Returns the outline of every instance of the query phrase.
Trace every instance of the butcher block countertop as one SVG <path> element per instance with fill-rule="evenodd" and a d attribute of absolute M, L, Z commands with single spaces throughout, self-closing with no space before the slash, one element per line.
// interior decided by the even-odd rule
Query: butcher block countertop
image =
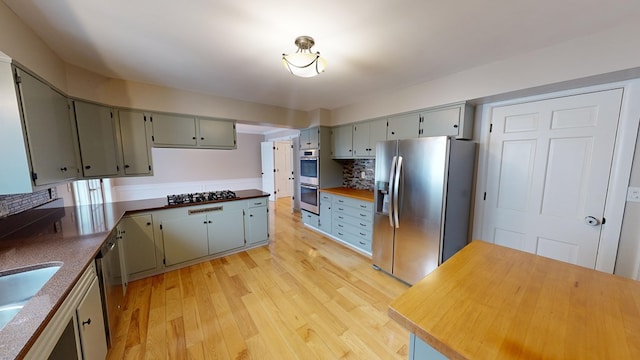
<path fill-rule="evenodd" d="M 349 197 L 360 200 L 364 201 L 373 202 L 374 200 L 374 195 L 373 191 L 365 190 L 355 189 L 344 187 L 336 187 L 332 188 L 319 189 L 322 192 Z"/>
<path fill-rule="evenodd" d="M 480 241 L 474 241 L 391 303 L 388 315 L 440 353 L 452 359 L 640 359 L 640 282 L 596 271 Z"/>

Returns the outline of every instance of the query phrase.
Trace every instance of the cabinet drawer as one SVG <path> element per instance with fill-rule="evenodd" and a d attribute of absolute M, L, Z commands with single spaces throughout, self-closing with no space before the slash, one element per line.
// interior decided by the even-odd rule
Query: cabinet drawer
<path fill-rule="evenodd" d="M 350 216 L 340 213 L 333 213 L 332 221 L 336 222 L 340 222 L 354 227 L 355 228 L 371 232 L 373 227 L 372 222 L 364 220 L 354 217 Z"/>
<path fill-rule="evenodd" d="M 301 213 L 302 213 L 302 219 L 303 223 L 317 228 L 319 225 L 319 216 L 317 215 L 303 210 Z"/>
<path fill-rule="evenodd" d="M 373 208 L 373 204 L 369 202 L 354 199 L 345 197 L 340 197 L 336 196 L 333 201 L 334 201 L 335 205 L 341 205 L 349 207 L 371 213 Z"/>
<path fill-rule="evenodd" d="M 320 194 L 320 199 L 322 202 L 326 202 L 331 203 L 332 201 L 332 196 L 329 194 L 322 192 Z"/>
<path fill-rule="evenodd" d="M 347 231 L 335 230 L 333 233 L 333 235 L 344 241 L 345 241 L 371 254 L 371 239 L 358 235 L 353 234 Z"/>
<path fill-rule="evenodd" d="M 359 220 L 370 222 L 373 220 L 373 215 L 371 211 L 365 210 L 358 208 L 350 207 L 343 205 L 338 205 L 334 204 L 332 207 L 333 212 L 342 215 L 346 217 L 352 217 Z"/>
<path fill-rule="evenodd" d="M 372 236 L 372 231 L 369 229 L 339 221 L 333 220 L 333 232 L 336 233 L 336 232 L 347 233 L 370 240 Z"/>
<path fill-rule="evenodd" d="M 261 198 L 251 199 L 247 201 L 249 209 L 250 208 L 264 206 L 268 205 L 267 204 L 267 199 L 268 198 L 265 197 Z"/>

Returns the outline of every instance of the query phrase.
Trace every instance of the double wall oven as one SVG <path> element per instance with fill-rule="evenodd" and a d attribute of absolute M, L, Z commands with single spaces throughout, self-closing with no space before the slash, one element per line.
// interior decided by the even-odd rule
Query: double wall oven
<path fill-rule="evenodd" d="M 320 170 L 319 149 L 307 149 L 300 152 L 299 162 L 300 168 L 300 205 L 301 209 L 317 214 L 319 213 L 319 174 Z"/>

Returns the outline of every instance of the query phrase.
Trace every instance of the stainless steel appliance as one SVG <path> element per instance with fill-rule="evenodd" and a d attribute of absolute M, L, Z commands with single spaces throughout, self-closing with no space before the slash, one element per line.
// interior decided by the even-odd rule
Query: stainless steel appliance
<path fill-rule="evenodd" d="M 104 318 L 107 337 L 107 343 L 110 347 L 112 343 L 112 333 L 116 328 L 122 313 L 121 308 L 124 304 L 124 297 L 126 293 L 127 280 L 126 279 L 126 269 L 124 265 L 120 233 L 119 235 L 115 229 L 106 241 L 96 259 L 96 265 L 101 293 Z"/>
<path fill-rule="evenodd" d="M 315 214 L 319 214 L 319 186 L 315 185 L 300 184 L 300 207 L 302 210 L 306 210 Z"/>
<path fill-rule="evenodd" d="M 374 198 L 375 203 L 374 232 L 372 250 L 372 258 L 374 266 L 410 284 L 418 281 L 467 244 L 468 238 L 472 184 L 476 150 L 475 143 L 443 137 L 426 138 L 378 142 L 376 150 L 375 187 Z"/>
<path fill-rule="evenodd" d="M 310 149 L 308 150 L 302 150 L 299 155 L 300 167 L 300 183 L 309 185 L 313 185 L 318 186 L 319 184 L 320 162 L 319 160 L 320 150 L 318 149 Z"/>

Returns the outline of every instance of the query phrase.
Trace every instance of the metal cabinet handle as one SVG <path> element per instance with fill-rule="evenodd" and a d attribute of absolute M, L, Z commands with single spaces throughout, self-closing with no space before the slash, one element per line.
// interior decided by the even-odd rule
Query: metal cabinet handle
<path fill-rule="evenodd" d="M 91 318 L 90 318 L 87 320 L 82 322 L 82 326 L 86 325 L 90 325 L 91 323 Z"/>

